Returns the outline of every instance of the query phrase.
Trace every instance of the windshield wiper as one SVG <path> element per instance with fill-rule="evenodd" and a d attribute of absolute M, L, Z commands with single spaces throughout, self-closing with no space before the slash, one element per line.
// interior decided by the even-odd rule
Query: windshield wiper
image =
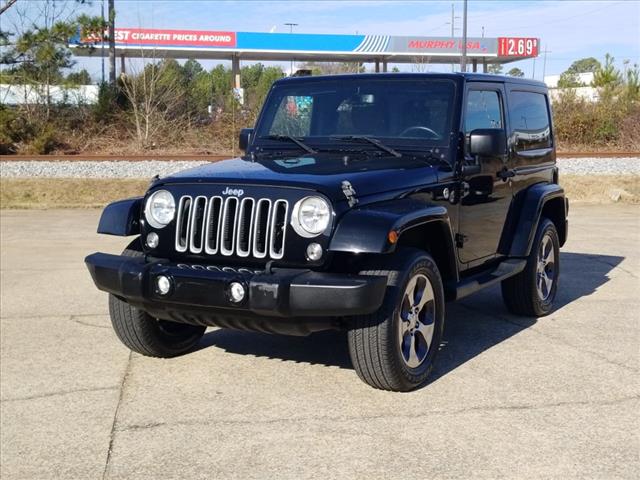
<path fill-rule="evenodd" d="M 366 135 L 348 135 L 344 136 L 331 136 L 332 139 L 340 140 L 353 141 L 359 141 L 363 140 L 372 144 L 373 145 L 397 158 L 402 157 L 402 154 L 394 149 L 386 145 L 377 139 Z"/>
<path fill-rule="evenodd" d="M 261 139 L 266 139 L 280 141 L 289 141 L 294 143 L 307 152 L 307 153 L 314 154 L 319 153 L 314 149 L 306 144 L 301 140 L 293 136 L 289 135 L 267 135 L 259 137 Z"/>

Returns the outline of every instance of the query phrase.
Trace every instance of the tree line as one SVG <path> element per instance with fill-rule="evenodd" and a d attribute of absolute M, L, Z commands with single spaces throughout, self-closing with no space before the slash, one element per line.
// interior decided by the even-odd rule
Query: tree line
<path fill-rule="evenodd" d="M 0 84 L 27 85 L 37 91 L 37 103 L 11 107 L 0 103 L 0 153 L 33 153 L 97 151 L 112 153 L 157 150 L 216 152 L 235 150 L 237 131 L 242 127 L 251 126 L 272 83 L 285 75 L 281 68 L 257 63 L 241 68 L 242 102 L 233 94 L 231 69 L 220 64 L 208 70 L 192 58 L 182 64 L 173 59 L 149 58 L 131 63 L 126 73 L 100 85 L 97 102 L 90 104 L 66 105 L 52 101 L 51 87 L 85 85 L 92 82 L 87 70 L 70 71 L 76 63 L 68 47 L 69 41 L 79 31 L 92 38 L 102 38 L 115 18 L 115 11 L 110 7 L 107 21 L 82 14 L 72 16 L 73 3 L 43 2 L 43 10 L 37 13 L 37 20 L 24 21 L 25 28 L 7 31 L 3 20 L 0 32 Z M 638 134 L 640 87 L 638 66 L 625 63 L 623 71 L 617 70 L 613 57 L 607 54 L 603 63 L 592 57 L 576 60 L 560 77 L 558 86 L 564 91 L 556 100 L 553 108 L 558 138 L 566 145 L 576 144 L 640 149 Z M 317 63 L 310 62 L 298 66 L 317 74 L 365 72 L 364 64 L 352 62 Z M 591 103 L 575 93 L 576 88 L 584 86 L 580 73 L 593 72 L 593 86 L 599 90 L 599 100 Z M 524 72 L 515 66 L 505 74 L 523 78 Z M 502 73 L 502 65 L 490 65 L 489 73 Z M 424 64 L 416 64 L 416 71 L 424 71 Z"/>

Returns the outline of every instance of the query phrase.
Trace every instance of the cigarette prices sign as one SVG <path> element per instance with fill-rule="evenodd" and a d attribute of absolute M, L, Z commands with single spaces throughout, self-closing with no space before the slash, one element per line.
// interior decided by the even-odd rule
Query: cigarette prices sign
<path fill-rule="evenodd" d="M 511 57 L 517 57 L 521 56 L 525 57 L 536 56 L 538 55 L 538 38 L 508 37 L 498 37 L 498 56 Z"/>
<path fill-rule="evenodd" d="M 115 40 L 116 44 L 125 45 L 145 45 L 181 47 L 235 47 L 237 42 L 235 32 L 214 31 L 179 30 L 157 29 L 135 29 L 115 28 Z"/>

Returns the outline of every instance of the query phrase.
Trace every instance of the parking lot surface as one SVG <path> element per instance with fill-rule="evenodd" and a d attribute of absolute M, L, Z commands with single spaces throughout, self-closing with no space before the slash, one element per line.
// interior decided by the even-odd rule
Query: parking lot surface
<path fill-rule="evenodd" d="M 99 214 L 98 210 L 36 211 L 1 211 L 0 427 L 1 479 L 38 478 L 223 478 L 535 478 L 639 478 L 640 386 L 639 378 L 640 318 L 640 218 L 638 206 L 571 206 L 570 237 L 561 254 L 561 280 L 555 312 L 539 320 L 512 316 L 504 309 L 497 287 L 448 306 L 445 338 L 431 383 L 417 392 L 403 394 L 375 391 L 360 381 L 350 366 L 344 333 L 331 332 L 300 338 L 210 329 L 196 351 L 177 359 L 159 360 L 131 354 L 117 341 L 109 322 L 106 294 L 95 290 L 82 259 L 93 251 L 119 252 L 128 240 L 94 234 Z"/>

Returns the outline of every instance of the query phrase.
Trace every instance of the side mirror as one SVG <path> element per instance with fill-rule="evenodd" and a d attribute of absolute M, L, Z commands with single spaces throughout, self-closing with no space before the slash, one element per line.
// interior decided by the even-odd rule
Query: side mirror
<path fill-rule="evenodd" d="M 506 144 L 506 135 L 503 129 L 477 129 L 470 132 L 469 145 L 469 154 L 473 156 L 488 157 L 492 157 L 505 155 L 507 153 Z"/>
<path fill-rule="evenodd" d="M 239 149 L 245 152 L 250 144 L 252 135 L 253 135 L 254 129 L 250 128 L 242 128 L 239 134 Z"/>

